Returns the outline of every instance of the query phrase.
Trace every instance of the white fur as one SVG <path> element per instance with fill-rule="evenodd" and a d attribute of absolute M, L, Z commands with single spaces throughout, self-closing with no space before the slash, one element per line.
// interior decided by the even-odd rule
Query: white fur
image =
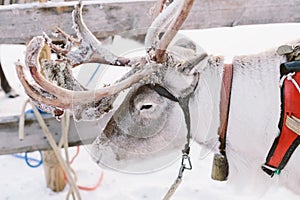
<path fill-rule="evenodd" d="M 229 162 L 229 172 L 228 183 L 232 183 L 239 187 L 239 191 L 244 186 L 248 188 L 254 187 L 263 191 L 272 184 L 279 184 L 285 186 L 295 192 L 300 193 L 298 189 L 300 181 L 300 151 L 296 150 L 287 165 L 279 176 L 271 178 L 261 170 L 261 166 L 265 161 L 266 156 L 275 138 L 279 132 L 277 125 L 279 120 L 280 112 L 280 91 L 279 82 L 280 76 L 279 69 L 280 63 L 285 61 L 283 57 L 277 55 L 275 49 L 270 51 L 256 55 L 235 57 L 233 60 L 234 69 L 231 96 L 230 112 L 229 116 L 227 138 L 227 154 Z M 191 103 L 193 138 L 199 143 L 211 149 L 217 150 L 218 145 L 218 139 L 217 130 L 219 123 L 219 106 L 222 71 L 222 60 L 219 67 L 216 62 L 207 65 L 206 69 L 201 73 L 199 86 Z M 212 57 L 210 60 L 217 59 Z"/>

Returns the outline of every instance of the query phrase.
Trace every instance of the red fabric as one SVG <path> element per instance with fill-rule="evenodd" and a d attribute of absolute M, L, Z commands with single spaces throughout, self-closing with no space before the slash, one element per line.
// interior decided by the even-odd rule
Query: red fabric
<path fill-rule="evenodd" d="M 300 119 L 300 95 L 298 91 L 292 81 L 286 79 L 284 82 L 284 118 L 283 125 L 279 138 L 278 143 L 272 156 L 267 164 L 276 168 L 279 166 L 284 156 L 293 142 L 294 142 L 298 135 L 292 131 L 285 125 L 286 121 L 287 115 L 291 116 L 292 115 Z M 296 73 L 293 77 L 296 81 L 299 85 L 300 83 L 300 73 Z"/>

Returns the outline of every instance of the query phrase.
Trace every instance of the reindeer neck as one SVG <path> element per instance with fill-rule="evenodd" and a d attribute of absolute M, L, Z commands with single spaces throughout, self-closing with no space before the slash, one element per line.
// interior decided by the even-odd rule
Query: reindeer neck
<path fill-rule="evenodd" d="M 274 50 L 254 55 L 235 57 L 232 62 L 234 67 L 231 97 L 231 102 L 228 123 L 228 142 L 230 146 L 235 146 L 241 148 L 248 145 L 243 144 L 243 138 L 248 140 L 258 140 L 262 134 L 267 133 L 266 138 L 273 138 L 277 133 L 277 127 L 279 118 L 280 108 L 279 67 L 280 63 L 284 62 L 283 58 L 279 56 L 278 56 Z M 192 118 L 192 135 L 195 140 L 201 144 L 213 145 L 217 148 L 218 134 L 218 129 L 220 120 L 220 93 L 222 80 L 224 61 L 223 57 L 211 57 L 207 60 L 207 65 L 201 74 L 199 84 L 191 103 L 190 106 Z M 259 145 L 263 149 L 264 145 L 267 145 L 267 140 L 265 144 Z"/>
<path fill-rule="evenodd" d="M 215 145 L 218 139 L 219 115 L 220 93 L 222 80 L 224 61 L 224 57 L 218 57 L 210 56 L 207 60 L 206 66 L 201 72 L 199 81 L 197 89 L 196 89 L 194 98 L 191 99 L 190 107 L 192 122 L 192 136 L 194 140 L 201 144 L 208 145 Z"/>

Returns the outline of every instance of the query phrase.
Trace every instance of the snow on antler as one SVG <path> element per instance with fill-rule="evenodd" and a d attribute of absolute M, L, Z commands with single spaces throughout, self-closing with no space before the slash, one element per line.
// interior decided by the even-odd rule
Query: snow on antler
<path fill-rule="evenodd" d="M 170 42 L 182 24 L 193 3 L 193 0 L 187 0 L 185 1 L 175 1 L 157 16 L 148 32 L 146 45 L 151 44 L 151 48 L 155 51 L 148 51 L 146 56 L 141 58 L 134 58 L 130 59 L 117 56 L 112 53 L 102 45 L 86 26 L 82 17 L 82 2 L 80 1 L 75 7 L 73 14 L 73 23 L 77 38 L 73 38 L 58 28 L 58 32 L 66 39 L 67 45 L 63 48 L 52 43 L 50 38 L 46 35 L 33 38 L 27 47 L 25 65 L 34 81 L 28 81 L 24 72 L 24 68 L 21 64 L 17 64 L 17 72 L 27 94 L 43 109 L 52 112 L 57 115 L 54 111 L 68 109 L 73 111 L 77 119 L 94 119 L 111 110 L 116 95 L 135 84 L 158 83 L 162 81 L 163 75 L 167 68 L 177 66 L 176 59 L 170 59 L 170 62 L 166 62 L 166 50 Z M 131 71 L 113 85 L 91 91 L 88 91 L 78 83 L 72 74 L 71 68 L 84 63 L 92 63 L 90 62 L 119 66 L 127 66 L 132 67 Z M 45 44 L 62 56 L 61 60 L 53 61 L 47 61 L 39 63 L 40 54 Z M 157 37 L 162 31 L 161 27 L 167 28 L 161 40 Z M 67 78 L 67 82 L 55 80 L 52 79 L 59 76 L 62 79 Z M 45 74 L 45 71 L 56 74 L 56 76 Z M 42 70 L 46 67 L 52 70 Z"/>

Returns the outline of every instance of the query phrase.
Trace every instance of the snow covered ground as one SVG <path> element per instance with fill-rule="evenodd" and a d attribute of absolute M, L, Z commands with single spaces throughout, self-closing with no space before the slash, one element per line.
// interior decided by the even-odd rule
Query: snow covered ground
<path fill-rule="evenodd" d="M 162 170 L 152 173 L 136 175 L 130 174 L 126 174 L 111 170 L 99 168 L 91 159 L 85 148 L 81 148 L 81 151 L 73 166 L 78 175 L 79 179 L 78 183 L 82 185 L 93 185 L 99 177 L 101 172 L 105 173 L 102 184 L 97 190 L 90 192 L 83 191 L 82 194 L 83 199 L 94 200 L 94 199 L 115 200 L 136 200 L 145 199 L 153 200 L 162 199 L 169 187 L 177 176 L 180 160 Z M 232 56 L 260 52 L 296 39 L 300 39 L 300 24 L 288 24 L 286 25 L 271 25 L 230 28 L 214 29 L 194 31 L 184 31 L 181 33 L 191 38 L 209 53 L 217 55 L 226 55 L 229 63 Z M 201 153 L 201 148 L 197 145 L 193 143 L 191 156 L 193 165 L 193 171 L 185 171 L 183 181 L 173 199 L 181 200 L 184 199 L 194 200 L 198 199 L 221 200 L 249 199 L 277 200 L 284 199 L 295 200 L 300 198 L 296 195 L 282 187 L 276 186 L 276 178 L 274 178 L 274 185 L 269 187 L 269 189 L 263 193 L 247 188 L 247 179 L 236 188 L 223 182 L 223 183 L 210 180 L 210 173 L 212 161 L 212 155 Z M 0 199 L 14 200 L 25 199 L 37 200 L 41 199 L 46 200 L 58 200 L 65 199 L 68 187 L 63 192 L 55 193 L 46 188 L 43 167 L 35 168 L 29 168 L 23 160 L 14 157 L 10 155 L 0 156 Z M 1 61 L 12 85 L 20 92 L 21 96 L 14 100 L 6 99 L 4 94 L 0 92 L 0 116 L 19 114 L 22 103 L 26 97 L 23 92 L 22 88 L 19 84 L 14 70 L 13 64 L 18 58 L 22 59 L 22 54 L 25 48 L 21 46 L 2 45 L 1 48 Z M 116 53 L 124 53 L 125 49 L 119 47 L 114 49 Z M 130 44 L 129 49 L 140 48 L 137 44 Z M 70 148 L 70 154 L 75 154 L 75 148 Z M 39 155 L 36 152 L 29 155 L 35 157 Z M 122 43 L 122 46 L 129 48 L 126 43 Z M 102 77 L 99 74 L 97 80 Z"/>

